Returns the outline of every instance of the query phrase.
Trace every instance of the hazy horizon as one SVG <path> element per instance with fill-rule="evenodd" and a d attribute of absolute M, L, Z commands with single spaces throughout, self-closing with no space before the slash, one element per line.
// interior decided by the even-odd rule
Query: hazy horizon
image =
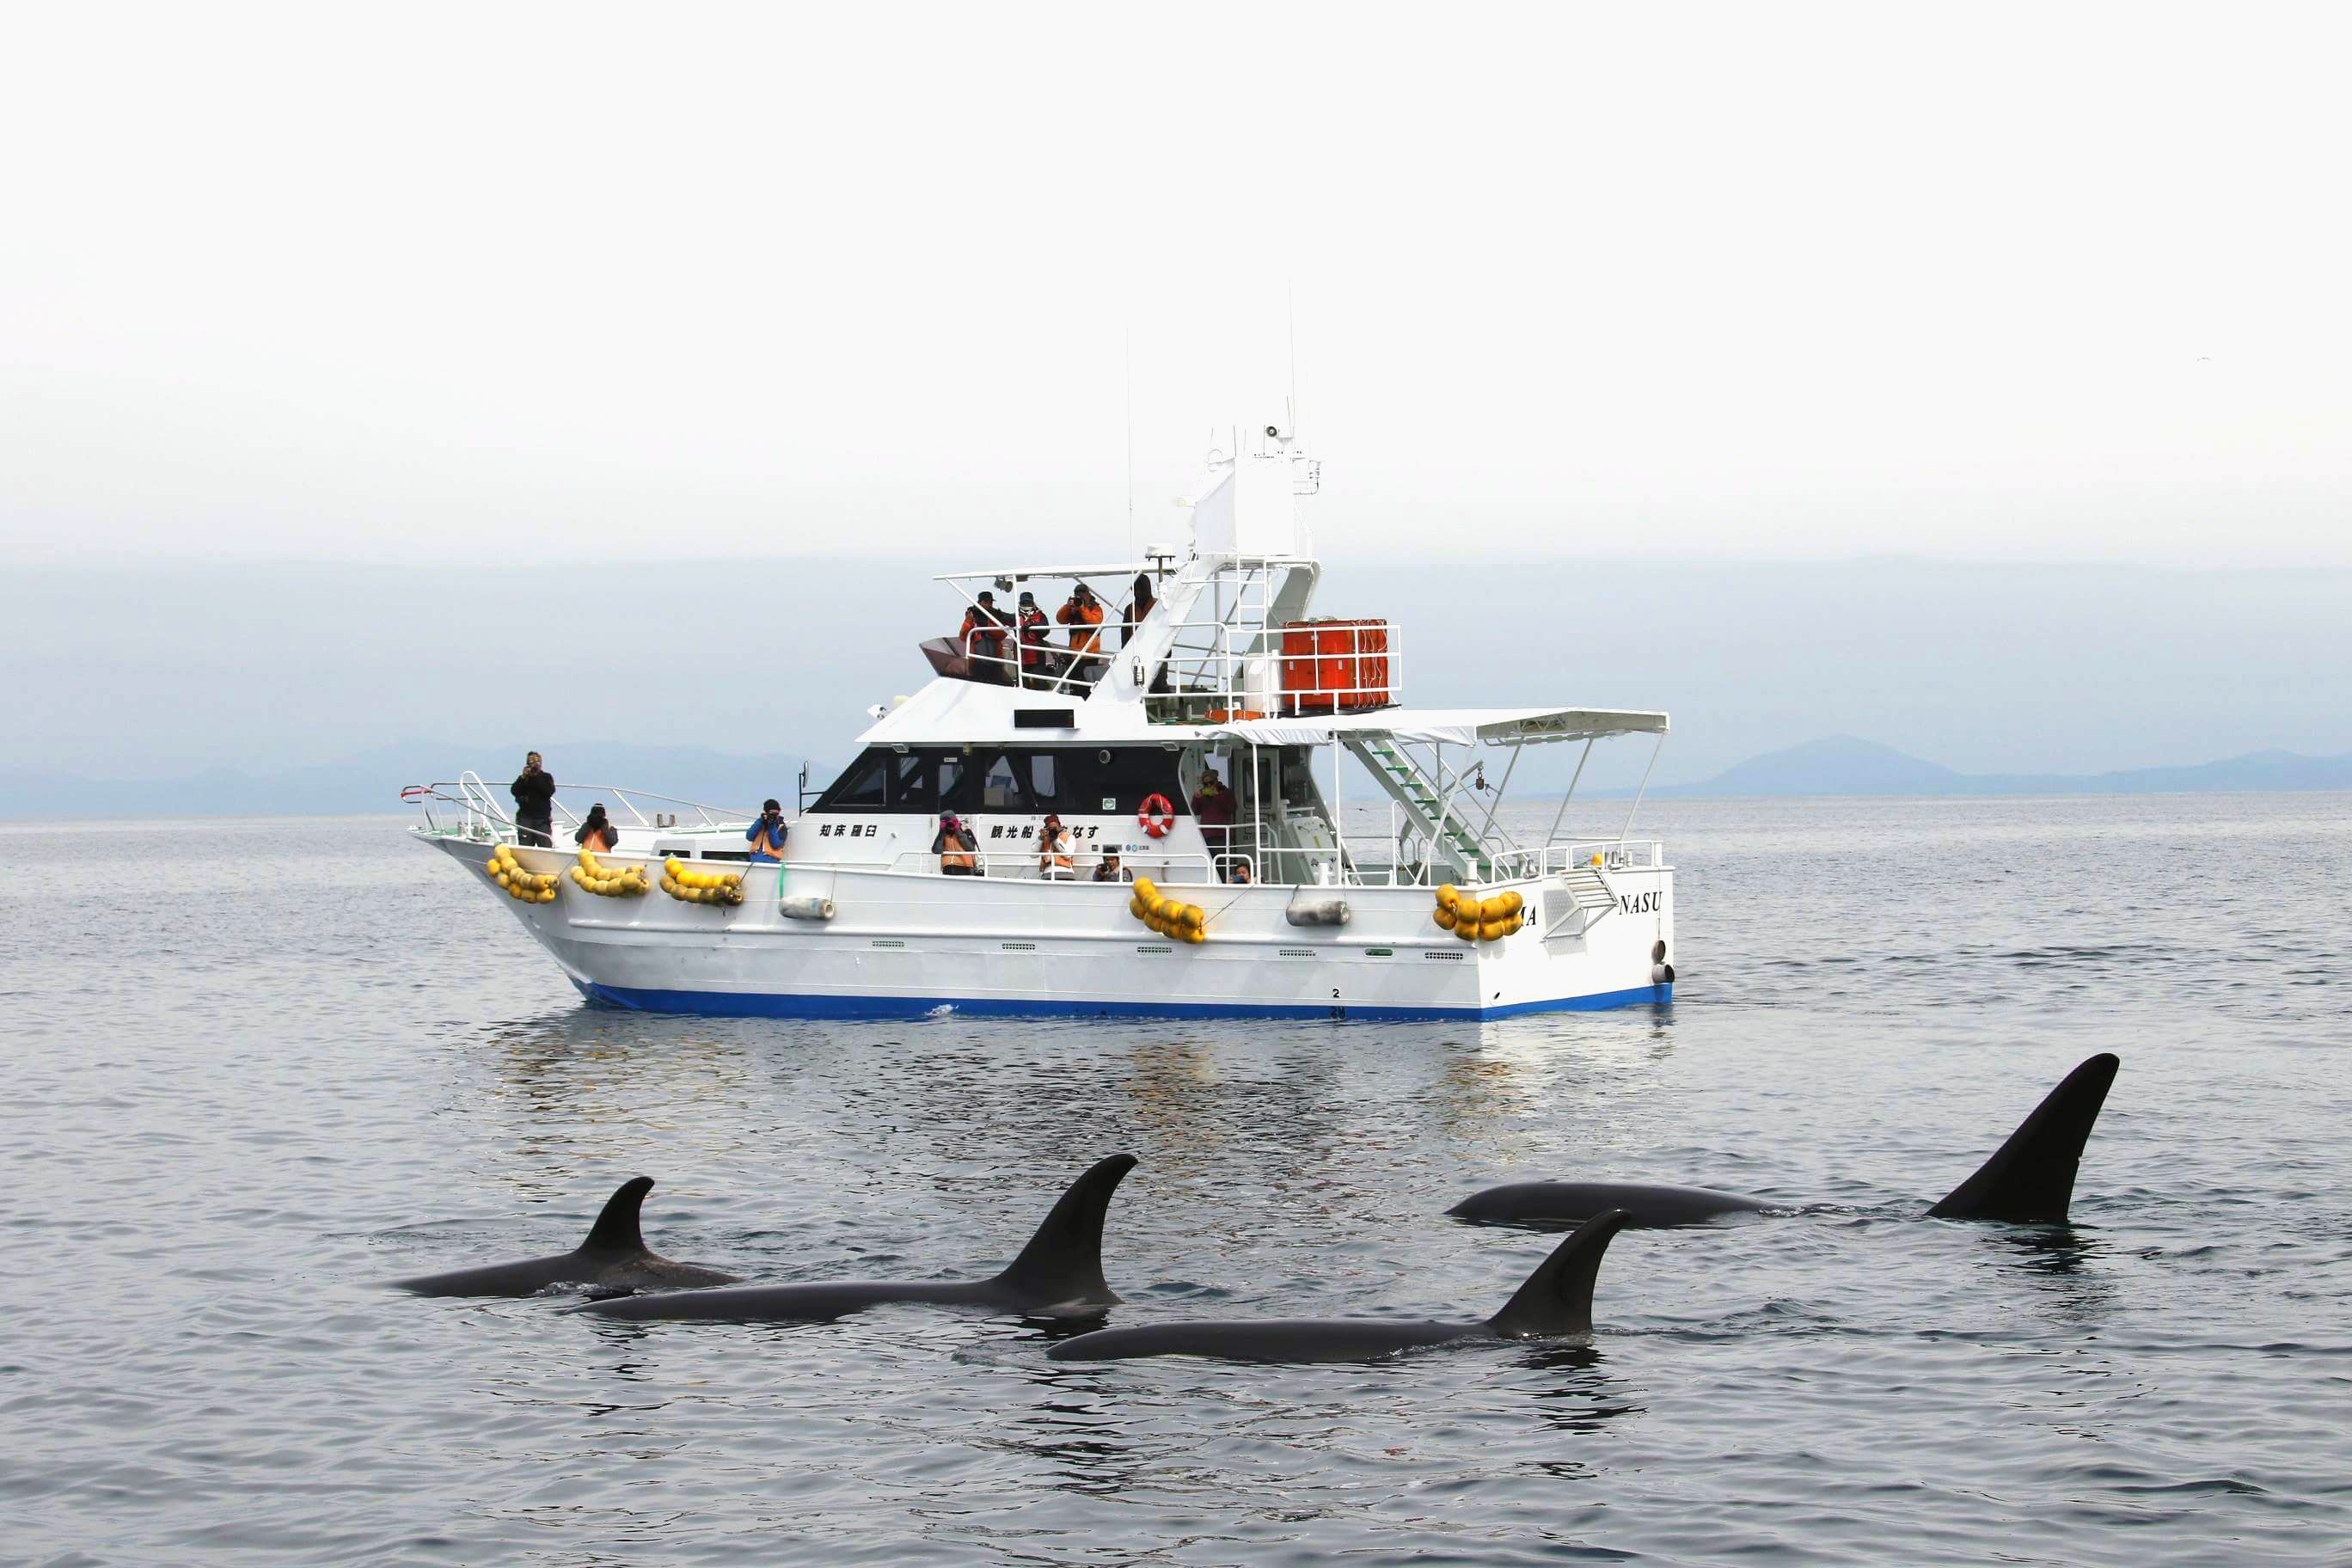
<path fill-rule="evenodd" d="M 2352 18 L 2319 5 L 2205 17 L 2135 6 L 1978 7 L 1967 21 L 1860 3 L 1700 11 L 1486 10 L 1446 27 L 1353 9 L 1200 7 L 1180 27 L 1139 12 L 817 13 L 713 5 L 677 28 L 614 11 L 520 5 L 469 16 L 464 37 L 308 5 L 26 13 L 0 65 L 9 216 L 0 262 L 0 659 L 21 766 L 121 777 L 327 763 L 406 735 L 467 746 L 576 735 L 843 755 L 866 710 L 925 679 L 911 645 L 956 624 L 931 571 L 1119 558 L 1188 536 L 1183 512 L 1216 431 L 1295 413 L 1322 478 L 1305 511 L 1329 574 L 1317 608 L 1396 620 L 1411 701 L 1664 707 L 1675 718 L 1658 778 L 1685 783 L 1791 741 L 1847 732 L 1969 772 L 2088 772 L 2352 744 L 2352 222 L 2332 200 L 2352 109 L 2337 83 Z M 1517 782 L 1546 789 L 1565 761 L 1540 753 Z"/>
<path fill-rule="evenodd" d="M 333 763 L 410 739 L 467 748 L 447 765 L 501 765 L 515 746 L 596 741 L 813 757 L 819 773 L 845 760 L 871 705 L 913 690 L 930 676 L 914 645 L 954 629 L 959 604 L 920 562 L 798 560 L 736 568 L 678 563 L 433 567 L 317 564 L 21 568 L 0 581 L 0 675 L 19 721 L 18 771 L 155 779 L 224 766 L 257 773 Z M 2352 751 L 2352 693 L 2326 672 L 2352 668 L 2352 571 L 2180 571 L 2135 566 L 1984 565 L 1892 559 L 1827 563 L 1531 563 L 1507 573 L 1452 559 L 1414 565 L 1339 557 L 1328 565 L 1318 613 L 1384 615 L 1396 623 L 1402 698 L 1424 706 L 1559 703 L 1666 710 L 1675 717 L 1656 782 L 1693 783 L 1761 752 L 1829 734 L 1854 734 L 1968 773 L 2087 773 L 2194 763 L 2273 747 L 2323 755 Z M 1529 792 L 1559 787 L 1569 761 L 1562 748 L 1532 753 L 1514 783 Z M 1648 749 L 1622 742 L 1588 784 L 1632 783 Z"/>

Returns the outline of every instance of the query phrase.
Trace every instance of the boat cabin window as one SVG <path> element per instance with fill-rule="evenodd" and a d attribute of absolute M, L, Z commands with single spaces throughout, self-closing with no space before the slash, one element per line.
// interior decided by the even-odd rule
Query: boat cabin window
<path fill-rule="evenodd" d="M 979 808 L 988 810 L 1029 810 L 1033 803 L 1026 776 L 1027 756 L 999 753 L 990 760 L 983 780 Z"/>
<path fill-rule="evenodd" d="M 1164 795 L 1180 814 L 1187 809 L 1173 752 L 1154 747 L 980 747 L 968 753 L 961 747 L 867 748 L 811 807 L 811 811 L 1018 813 L 1060 812 L 1065 815 L 1131 815 L 1152 794 Z"/>
<path fill-rule="evenodd" d="M 865 752 L 829 787 L 814 809 L 879 809 L 886 805 L 893 753 L 884 748 L 873 748 Z"/>

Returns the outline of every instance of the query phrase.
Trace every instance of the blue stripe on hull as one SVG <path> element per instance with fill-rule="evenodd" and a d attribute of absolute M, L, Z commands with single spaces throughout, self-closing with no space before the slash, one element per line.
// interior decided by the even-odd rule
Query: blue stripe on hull
<path fill-rule="evenodd" d="M 1391 1020 L 1486 1020 L 1534 1012 L 1597 1010 L 1672 1001 L 1672 985 L 1650 985 L 1574 997 L 1532 1001 L 1480 1009 L 1282 1004 L 1022 1000 L 936 996 L 772 994 L 619 987 L 573 981 L 591 1004 L 639 1011 L 704 1016 L 865 1019 L 913 1018 L 945 1011 L 974 1016 L 1148 1016 L 1208 1018 L 1288 1018 Z"/>

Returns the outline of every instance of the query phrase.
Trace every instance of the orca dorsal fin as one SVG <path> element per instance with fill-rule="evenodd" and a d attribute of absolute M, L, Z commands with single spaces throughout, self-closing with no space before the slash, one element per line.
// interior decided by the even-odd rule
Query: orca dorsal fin
<path fill-rule="evenodd" d="M 2071 1196 L 2083 1149 L 2119 1068 L 2119 1058 L 2104 1052 L 2083 1062 L 2054 1088 L 1981 1167 L 1927 1212 L 1931 1217 L 1981 1218 L 2023 1223 L 2062 1224 L 2068 1220 Z"/>
<path fill-rule="evenodd" d="M 1105 1158 L 1085 1172 L 1065 1191 L 1018 1257 L 997 1278 L 997 1282 L 1026 1300 L 1044 1305 L 1081 1299 L 1118 1300 L 1104 1279 L 1101 1265 L 1101 1241 L 1107 1206 L 1122 1178 L 1139 1163 L 1134 1155 L 1123 1153 Z"/>
<path fill-rule="evenodd" d="M 1588 1333 L 1591 1327 L 1591 1301 L 1598 1268 L 1611 1240 L 1633 1217 L 1625 1209 L 1611 1209 L 1585 1221 L 1531 1274 L 1507 1304 L 1488 1321 L 1488 1327 L 1500 1337 L 1517 1338 Z"/>
<path fill-rule="evenodd" d="M 622 1184 L 606 1203 L 579 1250 L 584 1252 L 647 1252 L 640 1228 L 640 1210 L 643 1200 L 655 1184 L 652 1178 L 640 1175 Z"/>

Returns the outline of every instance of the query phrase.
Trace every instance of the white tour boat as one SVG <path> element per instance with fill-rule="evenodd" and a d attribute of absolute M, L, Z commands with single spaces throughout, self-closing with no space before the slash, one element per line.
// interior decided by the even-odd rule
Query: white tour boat
<path fill-rule="evenodd" d="M 525 843 L 503 795 L 476 774 L 405 792 L 425 813 L 417 831 L 510 905 L 591 1002 L 665 1012 L 799 1016 L 897 1016 L 935 1013 L 1489 1018 L 1515 1013 L 1669 1001 L 1674 980 L 1673 875 L 1657 842 L 1605 835 L 1563 834 L 1574 779 L 1541 842 L 1517 843 L 1497 822 L 1502 794 L 1525 747 L 1581 742 L 1575 777 L 1600 740 L 1666 734 L 1666 714 L 1571 707 L 1417 710 L 1393 702 L 1402 649 L 1386 621 L 1308 618 L 1318 572 L 1297 498 L 1316 492 L 1318 468 L 1280 426 L 1212 453 L 1189 547 L 1113 566 L 991 569 L 940 577 L 983 629 L 924 645 L 935 679 L 876 718 L 845 771 L 792 819 L 782 863 L 750 858 L 749 815 L 613 786 L 566 786 L 554 803 L 553 847 Z M 1091 658 L 1072 659 L 1069 626 L 990 635 L 979 597 L 1030 593 L 1050 618 L 1083 583 L 1108 610 Z M 572 831 L 590 795 L 609 803 L 619 843 L 600 856 L 576 853 Z M 976 836 L 968 854 L 935 850 L 945 812 Z M 1067 855 L 1044 853 L 1038 835 L 1048 812 L 1066 825 Z M 1136 576 L 1148 577 L 1157 601 L 1130 624 L 1123 618 Z M 1193 802 L 1213 772 L 1227 796 L 1203 821 Z M 1358 802 L 1344 801 L 1345 754 L 1361 765 Z M 1136 882 L 1094 879 L 1113 852 Z"/>

